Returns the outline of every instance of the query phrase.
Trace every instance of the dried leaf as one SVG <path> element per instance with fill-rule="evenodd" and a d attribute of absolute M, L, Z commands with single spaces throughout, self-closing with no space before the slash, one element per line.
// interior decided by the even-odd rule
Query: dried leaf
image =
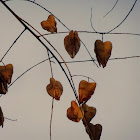
<path fill-rule="evenodd" d="M 42 20 L 41 25 L 43 29 L 48 31 L 49 32 L 53 33 L 56 32 L 57 34 L 57 29 L 56 24 L 57 24 L 53 15 L 49 15 L 47 20 L 45 21 L 43 21 Z"/>
<path fill-rule="evenodd" d="M 84 111 L 83 125 L 84 123 L 85 127 L 92 119 L 96 114 L 96 108 L 95 107 L 91 107 L 85 104 L 83 104 L 82 107 Z"/>
<path fill-rule="evenodd" d="M 86 127 L 86 131 L 89 136 L 91 140 L 100 140 L 100 138 L 102 131 L 102 126 L 99 124 L 94 125 L 91 123 L 89 123 Z"/>
<path fill-rule="evenodd" d="M 60 82 L 55 80 L 54 78 L 50 78 L 50 83 L 51 84 L 47 85 L 46 89 L 49 95 L 56 99 L 56 100 L 60 100 L 60 96 L 61 96 L 63 91 L 63 87 L 61 83 Z"/>
<path fill-rule="evenodd" d="M 3 129 L 4 118 L 3 113 L 1 107 L 0 108 L 0 127 L 1 125 Z"/>
<path fill-rule="evenodd" d="M 72 58 L 76 57 L 75 56 L 78 52 L 80 48 L 80 37 L 79 39 L 77 31 L 72 32 L 74 31 L 72 29 L 69 34 L 70 35 L 67 35 L 64 39 L 64 45 L 66 50 L 70 56 Z"/>
<path fill-rule="evenodd" d="M 79 107 L 75 101 L 71 101 L 71 108 L 70 106 L 67 110 L 67 117 L 71 120 L 75 122 L 79 122 L 82 118 L 83 120 L 84 112 L 81 107 Z"/>
<path fill-rule="evenodd" d="M 90 83 L 84 80 L 82 80 L 79 84 L 79 102 L 81 103 L 86 102 L 90 99 L 93 94 L 96 87 L 96 83 L 92 83 L 94 82 Z"/>
<path fill-rule="evenodd" d="M 12 64 L 8 64 L 5 66 L 0 66 L 0 77 L 4 80 L 2 81 L 6 81 L 9 85 L 11 82 L 11 81 L 13 73 L 13 65 Z"/>
<path fill-rule="evenodd" d="M 95 43 L 94 51 L 96 55 L 97 60 L 100 66 L 102 65 L 104 69 L 105 65 L 106 67 L 107 62 L 111 55 L 112 47 L 112 43 L 109 41 L 104 42 L 104 43 L 100 40 L 96 40 Z"/>
<path fill-rule="evenodd" d="M 7 90 L 7 82 L 0 77 L 0 94 L 6 94 Z"/>

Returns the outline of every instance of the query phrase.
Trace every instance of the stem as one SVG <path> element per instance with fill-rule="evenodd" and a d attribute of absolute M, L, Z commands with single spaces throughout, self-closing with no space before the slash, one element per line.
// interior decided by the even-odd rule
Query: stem
<path fill-rule="evenodd" d="M 52 139 L 52 123 L 53 111 L 54 102 L 54 98 L 52 98 L 52 104 L 51 113 L 50 126 L 50 140 Z"/>
<path fill-rule="evenodd" d="M 119 24 L 115 27 L 106 33 L 109 33 L 116 29 L 117 28 L 125 21 L 132 11 L 137 1 L 138 0 L 135 0 L 135 1 L 132 7 L 126 16 L 120 23 L 121 24 Z"/>
<path fill-rule="evenodd" d="M 26 29 L 26 27 L 16 39 L 7 51 L 4 55 L 0 61 L 1 62 L 8 53 L 13 46 L 20 37 L 24 32 Z"/>
<path fill-rule="evenodd" d="M 11 121 L 17 121 L 17 119 L 13 120 L 14 119 L 10 119 L 6 117 L 3 118 Z"/>
<path fill-rule="evenodd" d="M 48 60 L 49 59 L 46 59 L 34 65 L 28 69 L 19 76 L 10 84 L 8 88 L 9 88 L 19 79 L 25 74 L 33 68 L 42 63 Z M 53 58 L 52 56 L 51 58 Z"/>
<path fill-rule="evenodd" d="M 117 4 L 119 0 L 117 0 L 114 5 L 111 9 L 111 10 L 108 11 L 107 14 L 106 14 L 102 17 L 105 17 L 114 9 Z"/>
<path fill-rule="evenodd" d="M 109 60 L 113 60 L 126 59 L 135 58 L 139 58 L 140 56 L 129 56 L 127 57 L 114 58 L 110 58 Z M 93 60 L 80 60 L 78 61 L 68 61 L 64 63 L 80 63 L 78 62 L 82 63 L 85 62 L 89 62 Z M 64 62 L 59 62 L 62 63 Z M 95 61 L 97 61 L 96 59 Z"/>

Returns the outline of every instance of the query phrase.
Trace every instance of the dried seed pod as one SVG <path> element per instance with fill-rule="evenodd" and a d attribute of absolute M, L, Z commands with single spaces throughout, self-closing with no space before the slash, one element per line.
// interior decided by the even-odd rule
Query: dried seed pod
<path fill-rule="evenodd" d="M 66 50 L 72 59 L 73 58 L 75 57 L 75 56 L 78 52 L 80 48 L 80 37 L 79 39 L 77 31 L 75 31 L 71 30 L 69 34 L 70 35 L 67 35 L 64 39 L 64 45 Z"/>
<path fill-rule="evenodd" d="M 3 129 L 4 118 L 3 113 L 1 107 L 0 108 L 0 127 L 1 125 Z"/>
<path fill-rule="evenodd" d="M 81 107 L 79 107 L 75 101 L 71 101 L 71 108 L 70 106 L 67 110 L 67 117 L 71 120 L 75 122 L 79 122 L 82 118 L 83 120 L 84 112 Z"/>
<path fill-rule="evenodd" d="M 95 107 L 91 107 L 85 104 L 83 104 L 82 107 L 84 111 L 83 125 L 84 123 L 85 127 L 92 119 L 96 114 L 96 108 Z"/>
<path fill-rule="evenodd" d="M 61 96 L 63 91 L 63 87 L 61 83 L 60 82 L 55 80 L 54 78 L 50 78 L 50 84 L 47 85 L 46 89 L 49 95 L 56 99 L 56 100 L 60 100 L 60 96 Z"/>
<path fill-rule="evenodd" d="M 102 131 L 102 126 L 99 124 L 93 125 L 95 124 L 89 123 L 86 127 L 86 131 L 89 136 L 91 140 L 100 140 L 101 135 Z"/>
<path fill-rule="evenodd" d="M 105 67 L 107 63 L 109 58 L 110 58 L 112 49 L 112 43 L 109 41 L 104 42 L 104 43 L 100 40 L 96 40 L 95 42 L 94 51 L 96 55 L 97 60 L 100 66 L 101 66 L 102 64 L 103 68 Z"/>
<path fill-rule="evenodd" d="M 47 20 L 45 21 L 43 21 L 42 20 L 41 25 L 43 29 L 48 31 L 49 32 L 53 33 L 56 32 L 57 34 L 57 29 L 56 24 L 57 24 L 53 15 L 49 15 Z"/>
<path fill-rule="evenodd" d="M 79 84 L 79 102 L 81 103 L 86 102 L 90 99 L 93 94 L 96 87 L 96 83 L 92 82 L 93 83 L 90 83 L 84 80 L 82 80 Z"/>
<path fill-rule="evenodd" d="M 11 82 L 11 81 L 13 73 L 13 65 L 12 64 L 8 64 L 5 66 L 0 66 L 0 75 L 3 80 L 4 81 L 6 81 L 9 85 Z"/>

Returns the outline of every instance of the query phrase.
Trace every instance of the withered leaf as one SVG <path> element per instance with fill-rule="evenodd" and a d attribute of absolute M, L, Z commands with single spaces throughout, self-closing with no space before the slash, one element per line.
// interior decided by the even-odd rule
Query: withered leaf
<path fill-rule="evenodd" d="M 6 81 L 9 85 L 11 82 L 11 81 L 13 73 L 13 65 L 12 64 L 8 64 L 5 66 L 0 66 L 0 77 L 1 77 L 3 81 Z"/>
<path fill-rule="evenodd" d="M 95 124 L 89 123 L 86 127 L 86 131 L 89 136 L 91 140 L 100 140 L 101 135 L 102 131 L 102 126 L 99 124 L 93 125 Z"/>
<path fill-rule="evenodd" d="M 92 119 L 96 114 L 96 108 L 95 107 L 91 107 L 85 104 L 83 104 L 82 107 L 84 111 L 84 116 L 83 120 L 82 120 L 84 125 L 86 126 Z"/>
<path fill-rule="evenodd" d="M 3 129 L 4 118 L 3 113 L 1 107 L 0 108 L 0 127 L 1 125 Z"/>
<path fill-rule="evenodd" d="M 75 56 L 78 52 L 80 48 L 80 37 L 79 39 L 77 31 L 70 30 L 72 31 L 69 32 L 69 36 L 68 34 L 64 39 L 64 45 L 66 50 L 72 59 L 73 58 L 75 57 Z"/>
<path fill-rule="evenodd" d="M 82 118 L 83 120 L 84 112 L 81 107 L 79 107 L 75 101 L 71 101 L 71 108 L 70 106 L 67 110 L 67 117 L 71 120 L 75 122 L 79 122 Z"/>
<path fill-rule="evenodd" d="M 104 43 L 100 40 L 96 40 L 95 42 L 94 51 L 96 55 L 97 60 L 100 66 L 101 66 L 102 64 L 103 68 L 105 67 L 107 63 L 109 58 L 110 58 L 112 49 L 112 43 L 109 41 L 104 42 Z"/>
<path fill-rule="evenodd" d="M 7 82 L 1 78 L 1 75 L 0 78 L 0 94 L 6 94 L 6 93 L 8 89 L 7 88 Z"/>
<path fill-rule="evenodd" d="M 92 82 L 91 83 L 84 80 L 82 80 L 79 84 L 79 102 L 81 103 L 86 102 L 90 99 L 93 94 L 96 87 L 96 83 Z"/>
<path fill-rule="evenodd" d="M 63 91 L 63 87 L 61 83 L 60 82 L 55 80 L 54 78 L 50 78 L 50 84 L 47 85 L 46 89 L 49 95 L 57 100 L 60 100 L 60 96 L 61 96 Z"/>
<path fill-rule="evenodd" d="M 41 25 L 43 29 L 48 31 L 49 32 L 53 33 L 56 32 L 57 34 L 57 29 L 56 24 L 57 24 L 53 15 L 49 15 L 47 20 L 45 21 L 43 21 L 42 20 Z"/>

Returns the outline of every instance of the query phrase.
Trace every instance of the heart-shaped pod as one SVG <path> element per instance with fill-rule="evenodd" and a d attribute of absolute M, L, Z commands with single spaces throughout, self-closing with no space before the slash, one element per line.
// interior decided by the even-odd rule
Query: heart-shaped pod
<path fill-rule="evenodd" d="M 61 83 L 60 82 L 55 80 L 54 78 L 50 78 L 50 84 L 47 85 L 46 89 L 49 95 L 57 100 L 60 100 L 60 96 L 61 96 L 63 91 L 63 87 Z"/>
<path fill-rule="evenodd" d="M 81 103 L 86 102 L 90 99 L 93 94 L 96 87 L 96 83 L 92 82 L 91 83 L 84 80 L 82 80 L 79 84 L 79 102 Z"/>
<path fill-rule="evenodd" d="M 0 108 L 0 127 L 1 125 L 3 129 L 4 118 L 3 113 L 1 107 Z"/>
<path fill-rule="evenodd" d="M 86 127 L 86 131 L 89 136 L 91 140 L 100 140 L 101 135 L 102 131 L 102 126 L 99 124 L 93 125 L 95 124 L 89 123 Z"/>
<path fill-rule="evenodd" d="M 95 107 L 91 107 L 85 104 L 84 105 L 83 103 L 82 108 L 84 111 L 84 115 L 83 124 L 86 126 L 92 119 L 96 114 L 96 108 Z"/>
<path fill-rule="evenodd" d="M 11 82 L 11 81 L 13 73 L 13 65 L 12 64 L 8 64 L 5 66 L 0 66 L 0 77 L 1 77 L 3 81 L 6 81 L 9 85 Z"/>
<path fill-rule="evenodd" d="M 67 35 L 64 39 L 64 45 L 66 50 L 70 56 L 72 58 L 76 57 L 75 56 L 78 52 L 80 48 L 80 38 L 78 36 L 78 32 L 76 31 L 71 30 L 69 33 L 69 35 Z"/>
<path fill-rule="evenodd" d="M 103 42 L 100 40 L 96 40 L 95 42 L 94 51 L 96 55 L 97 60 L 100 66 L 102 65 L 104 69 L 104 67 L 105 67 L 107 63 L 109 58 L 110 58 L 112 49 L 112 43 L 109 41 Z"/>
<path fill-rule="evenodd" d="M 71 108 L 70 106 L 67 110 L 67 115 L 68 119 L 69 119 L 75 122 L 79 122 L 82 118 L 83 120 L 84 112 L 81 107 L 79 107 L 75 101 L 71 101 Z"/>
<path fill-rule="evenodd" d="M 42 20 L 41 25 L 43 29 L 48 31 L 49 32 L 53 33 L 56 32 L 57 34 L 57 29 L 56 24 L 57 24 L 53 15 L 49 15 L 47 20 L 45 21 L 43 21 Z"/>

